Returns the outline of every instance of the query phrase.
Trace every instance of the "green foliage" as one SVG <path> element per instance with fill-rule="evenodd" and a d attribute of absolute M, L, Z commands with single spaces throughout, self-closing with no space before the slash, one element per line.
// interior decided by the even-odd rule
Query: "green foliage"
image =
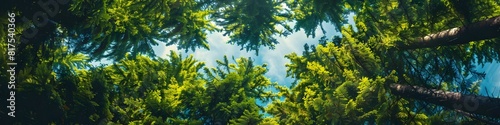
<path fill-rule="evenodd" d="M 6 124 L 196 124 L 407 124 L 468 124 L 483 120 L 497 121 L 465 112 L 448 110 L 427 101 L 400 97 L 391 93 L 388 89 L 389 84 L 398 83 L 421 86 L 469 94 L 479 94 L 479 82 L 470 83 L 465 77 L 472 76 L 484 77 L 484 73 L 474 71 L 476 65 L 500 59 L 498 38 L 475 41 L 452 46 L 437 46 L 407 50 L 401 45 L 408 45 L 429 34 L 452 28 L 466 25 L 500 15 L 499 1 L 431 0 L 427 1 L 393 0 L 350 1 L 302 0 L 281 1 L 277 0 L 159 0 L 143 1 L 105 0 L 101 1 L 75 0 L 66 5 L 62 5 L 57 16 L 50 18 L 49 25 L 38 27 L 40 33 L 33 38 L 41 42 L 19 43 L 16 91 L 16 113 L 23 121 L 7 121 Z M 155 57 L 152 47 L 163 41 L 167 46 L 178 45 L 179 49 L 194 50 L 199 47 L 209 49 L 206 32 L 219 31 L 230 37 L 229 44 L 236 44 L 247 51 L 258 50 L 262 47 L 274 48 L 277 43 L 276 36 L 286 36 L 293 32 L 287 21 L 295 21 L 294 31 L 304 30 L 307 36 L 315 36 L 315 31 L 318 26 L 325 32 L 322 22 L 332 23 L 341 34 L 332 40 L 322 38 L 319 45 L 304 45 L 305 50 L 302 55 L 292 53 L 285 56 L 291 62 L 287 66 L 287 77 L 296 78 L 292 86 L 280 86 L 265 76 L 268 70 L 266 64 L 258 65 L 250 58 L 240 58 L 229 60 L 227 56 L 220 60 L 216 60 L 217 67 L 207 67 L 192 56 L 185 56 L 171 51 L 167 58 Z M 87 62 L 103 58 L 114 59 L 112 65 L 93 67 Z M 25 15 L 33 15 L 31 6 L 17 6 L 11 11 Z M 356 25 L 346 25 L 345 15 L 354 12 Z M 6 36 L 6 19 L 0 17 L 0 36 Z M 21 34 L 23 30 L 34 26 L 33 21 L 20 24 L 17 33 Z M 7 71 L 7 56 L 0 56 L 0 70 Z M 15 5 L 37 5 L 30 1 L 19 1 Z M 0 53 L 6 53 L 6 42 L 0 42 Z M 0 82 L 7 83 L 8 75 L 1 73 Z M 257 102 L 271 102 L 269 106 L 261 106 Z M 0 85 L 1 91 L 7 90 L 5 85 Z M 8 112 L 4 107 L 0 113 Z M 279 91 L 273 93 L 272 87 Z"/>
<path fill-rule="evenodd" d="M 344 7 L 346 1 L 340 0 L 328 1 L 330 0 L 288 0 L 287 5 L 293 10 L 293 18 L 296 22 L 294 27 L 295 31 L 302 29 L 304 30 L 307 36 L 315 37 L 315 31 L 319 25 L 324 34 L 326 32 L 322 25 L 323 22 L 332 23 L 336 28 L 337 32 L 347 21 L 345 18 L 345 14 L 349 11 Z M 326 30 L 332 30 L 331 28 Z"/>
<path fill-rule="evenodd" d="M 220 8 L 216 8 L 217 12 L 214 16 L 218 25 L 223 27 L 224 35 L 228 35 L 231 39 L 228 43 L 241 46 L 241 50 L 245 49 L 247 51 L 255 50 L 258 56 L 258 51 L 261 46 L 273 49 L 278 42 L 275 37 L 275 35 L 286 36 L 291 33 L 291 29 L 285 22 L 291 16 L 282 6 L 283 1 L 271 0 L 235 0 L 225 4 L 219 4 Z M 280 30 L 277 26 L 281 26 L 285 30 Z"/>
<path fill-rule="evenodd" d="M 371 123 L 375 123 L 375 118 L 385 113 L 378 113 L 384 111 L 383 104 L 391 102 L 387 92 L 384 87 L 386 79 L 394 79 L 393 73 L 386 77 L 363 77 L 363 75 L 368 75 L 379 72 L 379 59 L 374 56 L 370 49 L 364 44 L 354 41 L 349 41 L 350 37 L 346 34 L 342 41 L 342 46 L 338 46 L 328 42 L 325 46 L 319 45 L 310 52 L 307 48 L 303 56 L 297 56 L 295 53 L 285 56 L 291 60 L 291 64 L 287 64 L 287 75 L 301 80 L 291 90 L 281 87 L 280 94 L 285 96 L 285 101 L 275 101 L 272 105 L 267 108 L 268 112 L 280 118 L 280 123 L 291 124 L 360 124 L 366 121 Z"/>
<path fill-rule="evenodd" d="M 498 53 L 493 52 L 497 47 L 494 43 L 495 39 L 477 41 L 454 46 L 432 47 L 413 50 L 408 50 L 397 48 L 402 44 L 419 41 L 417 39 L 430 34 L 476 22 L 500 15 L 498 12 L 499 3 L 494 1 L 469 2 L 466 8 L 462 7 L 465 3 L 464 2 L 440 0 L 424 1 L 412 1 L 401 0 L 397 1 L 378 1 L 366 2 L 360 6 L 360 10 L 355 17 L 357 32 L 347 30 L 343 30 L 343 36 L 351 36 L 361 41 L 371 48 L 376 55 L 380 55 L 380 60 L 386 68 L 384 75 L 394 70 L 401 81 L 410 84 L 417 85 L 417 84 L 433 88 L 440 88 L 443 83 L 459 86 L 468 86 L 464 78 L 470 75 L 478 74 L 474 69 L 476 64 L 483 64 L 498 58 Z M 461 87 L 461 89 L 453 90 L 467 93 L 469 87 Z M 469 8 L 472 11 L 464 11 Z"/>
<path fill-rule="evenodd" d="M 197 3 L 193 0 L 183 1 L 162 0 L 146 1 L 122 1 L 124 0 L 112 1 L 108 0 L 102 1 L 89 1 L 80 0 L 73 1 L 69 10 L 77 17 L 82 17 L 87 21 L 82 25 L 77 25 L 68 29 L 74 40 L 75 50 L 85 52 L 91 52 L 93 59 L 98 59 L 106 57 L 118 60 L 124 58 L 124 53 L 131 52 L 133 58 L 139 54 L 144 54 L 153 57 L 154 53 L 151 46 L 158 45 L 158 41 L 164 42 L 167 45 L 177 44 L 180 49 L 193 50 L 198 47 L 209 48 L 206 38 L 206 31 L 211 31 L 215 28 L 206 18 L 210 12 L 197 7 Z"/>
<path fill-rule="evenodd" d="M 69 54 L 68 49 L 65 45 L 64 47 L 59 48 L 53 52 L 52 58 L 53 56 L 54 58 L 53 62 L 54 67 L 52 68 L 57 69 L 65 69 L 76 72 L 80 69 L 83 69 L 90 66 L 90 65 L 87 61 L 89 58 L 83 54 L 79 53 L 70 53 Z"/>
<path fill-rule="evenodd" d="M 17 103 L 21 105 L 16 105 L 20 110 L 15 111 L 17 115 L 23 118 L 32 119 L 30 120 L 20 120 L 16 123 L 28 124 L 37 123 L 51 123 L 62 124 L 79 123 L 84 124 L 97 123 L 103 121 L 110 120 L 113 116 L 110 111 L 110 104 L 107 100 L 109 89 L 109 84 L 106 80 L 103 73 L 98 70 L 88 70 L 87 56 L 68 52 L 66 47 L 62 47 L 52 51 L 54 58 L 42 59 L 38 64 L 29 66 L 18 70 L 16 84 L 16 97 L 20 97 Z M 45 107 L 40 109 L 39 105 Z M 38 102 L 34 106 L 33 102 Z"/>
<path fill-rule="evenodd" d="M 259 111 L 263 111 L 263 107 L 256 104 L 256 99 L 263 100 L 275 99 L 274 94 L 267 90 L 271 85 L 275 85 L 277 83 L 271 83 L 269 79 L 263 75 L 267 72 L 266 65 L 258 66 L 254 66 L 253 61 L 249 58 L 242 58 L 235 60 L 236 64 L 230 64 L 226 56 L 225 56 L 223 61 L 217 61 L 219 66 L 216 68 L 204 68 L 208 78 L 207 91 L 207 95 L 211 97 L 207 113 L 209 113 L 207 119 L 209 123 L 228 123 L 241 124 L 245 123 L 252 124 L 256 124 L 261 122 L 263 118 Z"/>
<path fill-rule="evenodd" d="M 434 117 L 442 116 L 436 106 L 430 107 L 428 103 L 407 99 L 398 98 L 385 89 L 387 85 L 396 82 L 422 85 L 432 87 L 441 87 L 441 85 L 452 85 L 461 87 L 452 87 L 454 91 L 460 91 L 464 93 L 477 93 L 477 84 L 468 86 L 464 78 L 469 74 L 479 74 L 473 70 L 475 58 L 487 53 L 463 51 L 464 45 L 445 47 L 427 48 L 415 50 L 402 50 L 397 48 L 399 43 L 403 41 L 411 41 L 416 38 L 438 31 L 459 26 L 459 25 L 451 23 L 461 19 L 446 17 L 446 13 L 456 11 L 435 7 L 443 10 L 443 14 L 429 14 L 428 9 L 417 9 L 421 7 L 428 7 L 431 3 L 423 3 L 403 1 L 366 1 L 362 3 L 349 3 L 351 9 L 359 8 L 355 21 L 356 27 L 347 26 L 341 29 L 342 38 L 336 40 L 323 43 L 317 47 L 305 45 L 303 57 L 293 53 L 286 56 L 292 62 L 287 65 L 287 76 L 298 79 L 291 89 L 284 87 L 278 87 L 280 95 L 285 97 L 285 101 L 276 101 L 266 109 L 271 114 L 279 118 L 280 123 L 293 124 L 361 124 L 365 123 L 392 124 L 428 124 L 435 121 Z M 485 13 L 494 12 L 496 6 L 484 6 Z M 436 16 L 435 18 L 412 18 L 407 15 Z M 491 55 L 499 53 L 489 51 L 486 58 L 497 57 Z M 442 22 L 440 23 L 416 23 L 417 19 L 426 22 Z M 488 14 L 474 17 L 484 19 Z M 467 48 L 479 49 L 484 47 L 472 46 Z M 481 42 L 471 42 L 470 45 L 485 43 Z M 457 122 L 465 122 L 465 119 Z M 321 112 L 325 110 L 329 112 Z M 448 118 L 452 116 L 444 116 Z"/>

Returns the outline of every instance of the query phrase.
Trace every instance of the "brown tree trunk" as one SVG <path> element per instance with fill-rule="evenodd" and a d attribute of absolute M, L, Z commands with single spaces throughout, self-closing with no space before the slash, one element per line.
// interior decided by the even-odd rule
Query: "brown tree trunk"
<path fill-rule="evenodd" d="M 397 48 L 405 50 L 409 49 L 428 48 L 430 47 L 447 46 L 463 44 L 473 41 L 489 39 L 496 38 L 500 37 L 500 16 L 492 18 L 461 27 L 458 27 L 450 29 L 433 34 L 428 35 L 424 37 L 418 38 L 410 43 L 397 45 Z"/>
<path fill-rule="evenodd" d="M 456 92 L 450 92 L 441 90 L 431 89 L 415 86 L 396 84 L 391 84 L 390 87 L 392 93 L 400 96 L 419 100 L 431 103 L 448 108 L 452 109 L 459 110 L 470 113 L 482 115 L 491 117 L 496 118 L 500 118 L 500 98 L 492 98 L 484 96 L 476 95 L 469 95 L 463 94 Z"/>

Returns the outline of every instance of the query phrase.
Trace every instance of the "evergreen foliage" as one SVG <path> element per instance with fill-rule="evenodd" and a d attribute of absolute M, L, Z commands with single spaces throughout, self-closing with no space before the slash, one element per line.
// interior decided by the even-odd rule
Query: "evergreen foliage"
<path fill-rule="evenodd" d="M 483 109 L 498 109 L 498 98 L 479 96 L 479 82 L 472 82 L 466 78 L 471 76 L 481 78 L 486 75 L 475 70 L 476 66 L 500 60 L 499 28 L 500 20 L 500 0 L 429 0 L 425 1 L 405 0 L 333 0 L 139 0 L 132 1 L 120 0 L 74 0 L 67 2 L 56 0 L 56 4 L 59 11 L 46 20 L 47 24 L 40 26 L 37 22 L 42 18 L 24 22 L 22 16 L 16 16 L 17 51 L 16 56 L 16 118 L 0 115 L 0 122 L 7 124 L 209 124 L 263 124 L 268 125 L 285 124 L 500 124 L 500 114 Z M 222 32 L 230 38 L 228 44 L 235 44 L 246 51 L 258 51 L 265 46 L 273 50 L 278 43 L 277 36 L 285 36 L 303 29 L 307 36 L 316 37 L 315 31 L 319 26 L 322 31 L 340 31 L 342 35 L 329 39 L 323 36 L 318 45 L 305 45 L 302 54 L 291 53 L 284 56 L 291 61 L 287 65 L 286 76 L 296 79 L 291 86 L 284 86 L 272 81 L 265 75 L 268 71 L 266 64 L 258 64 L 250 57 L 229 58 L 225 56 L 220 60 L 215 60 L 217 67 L 209 67 L 191 55 L 187 56 L 171 51 L 166 58 L 155 57 L 152 47 L 163 41 L 167 46 L 174 45 L 186 51 L 201 48 L 210 49 L 206 34 L 213 32 Z M 12 12 L 18 15 L 33 15 L 40 10 L 44 10 L 44 4 L 26 0 L 20 0 L 0 6 L 0 13 Z M 0 36 L 8 36 L 6 16 L 0 16 Z M 89 62 L 106 58 L 111 59 L 113 64 L 92 67 Z M 8 71 L 9 56 L 0 56 L 0 71 Z M 7 54 L 7 37 L 0 37 L 0 53 Z M 346 16 L 349 12 L 354 14 L 355 25 L 346 24 Z M 3 72 L 0 76 L 0 83 L 8 83 L 11 75 Z M 323 29 L 322 23 L 332 23 L 336 29 Z M 10 91 L 7 84 L 0 84 L 0 92 Z M 0 108 L 0 114 L 8 114 L 9 108 Z M 32 29 L 38 30 L 33 36 L 27 37 Z M 470 109 L 472 103 L 482 108 Z M 0 94 L 0 98 L 5 99 L 10 95 Z M 473 36 L 487 34 L 481 37 Z"/>

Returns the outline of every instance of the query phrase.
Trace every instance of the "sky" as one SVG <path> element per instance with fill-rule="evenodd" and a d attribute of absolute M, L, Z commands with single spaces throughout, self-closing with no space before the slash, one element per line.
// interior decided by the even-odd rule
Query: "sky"
<path fill-rule="evenodd" d="M 477 71 L 486 73 L 486 74 L 485 78 L 481 81 L 480 94 L 483 95 L 487 95 L 495 97 L 500 97 L 500 63 L 498 62 L 495 62 L 491 63 L 487 63 L 483 66 L 478 66 Z M 487 92 L 486 90 L 487 88 Z"/>

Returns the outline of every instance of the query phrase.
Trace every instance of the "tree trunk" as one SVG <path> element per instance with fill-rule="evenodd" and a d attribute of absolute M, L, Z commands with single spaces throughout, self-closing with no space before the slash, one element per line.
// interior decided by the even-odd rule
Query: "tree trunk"
<path fill-rule="evenodd" d="M 448 108 L 452 109 L 459 110 L 470 113 L 482 115 L 491 117 L 496 118 L 500 118 L 500 98 L 492 98 L 484 96 L 476 95 L 469 95 L 463 94 L 456 92 L 450 92 L 441 90 L 431 89 L 415 86 L 404 85 L 398 84 L 391 84 L 390 87 L 391 91 L 393 94 L 409 98 L 417 99 L 423 101 L 431 103 Z"/>
<path fill-rule="evenodd" d="M 500 16 L 492 18 L 461 27 L 458 27 L 450 29 L 433 34 L 428 35 L 424 37 L 418 38 L 410 43 L 402 44 L 397 45 L 397 48 L 405 50 L 409 49 L 428 48 L 430 47 L 447 46 L 463 44 L 473 41 L 496 38 L 500 36 Z"/>

